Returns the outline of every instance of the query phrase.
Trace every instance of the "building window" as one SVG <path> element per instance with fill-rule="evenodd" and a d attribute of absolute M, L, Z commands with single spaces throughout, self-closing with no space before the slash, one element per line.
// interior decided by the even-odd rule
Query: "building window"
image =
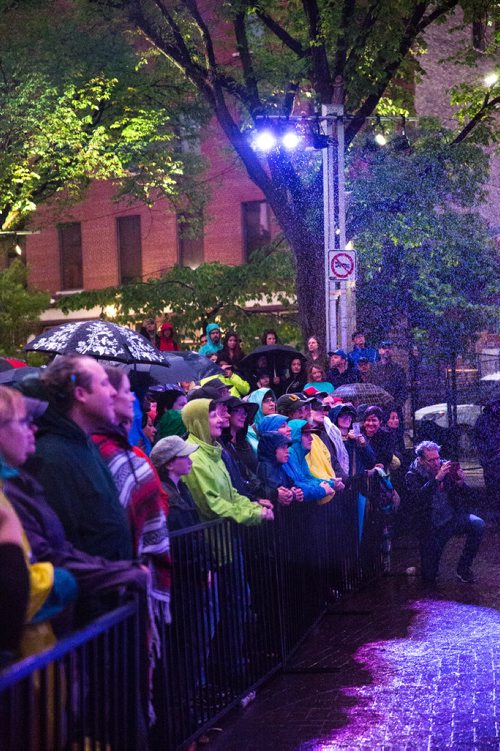
<path fill-rule="evenodd" d="M 269 244 L 271 240 L 270 225 L 270 216 L 268 204 L 264 201 L 243 202 L 242 208 L 243 236 L 245 259 L 250 260 L 253 253 L 257 250 Z"/>
<path fill-rule="evenodd" d="M 141 219 L 139 215 L 132 216 L 118 217 L 117 222 L 119 261 L 119 278 L 121 284 L 125 284 L 142 279 L 142 261 L 141 238 Z"/>
<path fill-rule="evenodd" d="M 62 290 L 68 290 L 83 289 L 83 267 L 82 252 L 81 225 L 78 221 L 73 223 L 62 224 L 58 226 L 59 236 L 59 243 Z"/>
<path fill-rule="evenodd" d="M 179 265 L 185 267 L 196 268 L 204 262 L 203 216 L 201 212 L 195 217 L 184 214 L 177 214 L 177 229 Z"/>

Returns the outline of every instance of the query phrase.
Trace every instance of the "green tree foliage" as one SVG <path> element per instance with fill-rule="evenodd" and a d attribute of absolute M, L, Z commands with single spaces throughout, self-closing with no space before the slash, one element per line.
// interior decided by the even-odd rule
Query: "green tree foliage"
<path fill-rule="evenodd" d="M 195 269 L 184 267 L 174 267 L 170 272 L 158 279 L 152 279 L 146 282 L 80 293 L 63 298 L 58 305 L 65 311 L 101 306 L 103 317 L 113 305 L 113 319 L 119 322 L 127 322 L 133 319 L 138 323 L 148 316 L 165 314 L 174 325 L 182 338 L 194 341 L 209 321 L 217 320 L 224 330 L 235 327 L 250 347 L 264 328 L 279 327 L 286 341 L 299 341 L 299 329 L 293 316 L 268 313 L 269 307 L 279 304 L 288 308 L 293 304 L 295 277 L 292 257 L 289 251 L 269 249 L 259 253 L 251 262 L 242 266 L 228 266 L 218 263 L 203 264 Z"/>
<path fill-rule="evenodd" d="M 493 325 L 495 285 L 498 274 L 497 254 L 486 224 L 475 210 L 483 195 L 483 185 L 488 167 L 487 157 L 478 146 L 464 141 L 450 148 L 454 134 L 435 123 L 429 123 L 426 127 L 381 149 L 369 142 L 352 153 L 349 168 L 351 197 L 348 216 L 350 229 L 360 256 L 361 277 L 356 285 L 360 322 L 377 338 L 385 336 L 394 328 L 406 327 L 408 339 L 427 345 L 443 354 L 464 351 L 474 335 L 483 328 Z"/>
<path fill-rule="evenodd" d="M 484 16 L 495 7 L 491 0 L 433 0 L 375 0 L 368 2 L 349 0 L 333 3 L 322 0 L 261 1 L 229 0 L 214 6 L 190 0 L 168 3 L 161 0 L 96 0 L 97 7 L 116 10 L 176 67 L 182 71 L 208 105 L 224 133 L 242 161 L 251 179 L 263 191 L 297 260 L 297 293 L 304 334 L 324 330 L 323 305 L 317 294 L 323 287 L 323 229 L 321 211 L 322 176 L 319 168 L 312 175 L 303 157 L 297 157 L 278 147 L 265 160 L 251 148 L 247 127 L 256 125 L 264 115 L 275 114 L 285 118 L 296 112 L 315 113 L 321 104 L 342 103 L 350 115 L 346 132 L 347 145 L 352 144 L 368 118 L 375 113 L 412 113 L 411 88 L 400 84 L 424 73 L 419 68 L 416 55 L 424 48 L 424 32 L 433 24 L 447 20 L 454 11 L 464 7 L 468 20 Z M 464 117 L 477 118 L 473 126 L 490 124 L 491 107 L 479 107 L 479 111 L 464 112 Z M 497 93 L 491 91 L 489 105 Z"/>
<path fill-rule="evenodd" d="M 98 17 L 72 4 L 26 0 L 22 3 L 4 2 L 0 5 L 0 176 L 0 229 L 14 231 L 23 227 L 37 205 L 56 195 L 64 202 L 80 198 L 92 179 L 115 179 L 118 194 L 129 194 L 151 203 L 159 194 L 176 200 L 179 180 L 183 174 L 183 190 L 187 189 L 189 174 L 200 169 L 200 161 L 183 147 L 194 135 L 193 122 L 199 127 L 203 114 L 186 79 L 176 75 L 157 52 L 140 45 L 132 32 L 110 16 Z"/>
<path fill-rule="evenodd" d="M 0 272 L 0 354 L 5 355 L 16 355 L 26 341 L 27 337 L 32 331 L 41 313 L 48 307 L 50 296 L 43 292 L 28 290 L 26 286 L 26 268 L 20 260 L 14 260 L 6 270 Z"/>

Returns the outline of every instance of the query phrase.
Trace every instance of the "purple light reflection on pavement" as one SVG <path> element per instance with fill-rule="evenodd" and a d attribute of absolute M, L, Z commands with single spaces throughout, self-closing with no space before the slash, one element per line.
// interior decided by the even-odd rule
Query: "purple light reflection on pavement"
<path fill-rule="evenodd" d="M 500 695 L 495 680 L 495 668 L 500 662 L 500 616 L 497 610 L 444 600 L 421 599 L 405 603 L 415 612 L 406 638 L 371 642 L 359 648 L 352 658 L 372 676 L 370 684 L 342 688 L 341 693 L 352 700 L 346 708 L 347 724 L 332 731 L 327 738 L 318 738 L 300 745 L 301 751 L 333 751 L 366 748 L 399 751 L 406 748 L 416 751 L 427 749 L 500 749 Z"/>

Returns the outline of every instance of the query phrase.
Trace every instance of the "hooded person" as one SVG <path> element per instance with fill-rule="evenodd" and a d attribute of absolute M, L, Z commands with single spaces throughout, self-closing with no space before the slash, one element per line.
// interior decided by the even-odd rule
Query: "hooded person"
<path fill-rule="evenodd" d="M 159 350 L 168 352 L 175 351 L 179 351 L 180 349 L 177 343 L 174 338 L 174 328 L 173 324 L 169 322 L 164 322 L 160 328 L 159 337 Z"/>
<path fill-rule="evenodd" d="M 250 500 L 236 491 L 232 484 L 229 474 L 222 460 L 222 447 L 219 441 L 222 431 L 223 421 L 218 415 L 215 402 L 201 398 L 187 403 L 182 411 L 183 422 L 189 432 L 188 441 L 200 447 L 192 456 L 192 471 L 185 477 L 185 481 L 197 506 L 202 520 L 209 520 L 220 517 L 227 517 L 238 523 L 249 525 L 259 524 L 264 520 L 273 520 L 272 510 Z"/>
<path fill-rule="evenodd" d="M 207 342 L 199 349 L 199 354 L 207 357 L 211 355 L 216 354 L 223 349 L 223 345 L 221 341 L 221 331 L 219 325 L 215 323 L 209 323 L 206 327 Z"/>
<path fill-rule="evenodd" d="M 289 452 L 289 460 L 284 470 L 289 474 L 295 485 L 303 491 L 304 497 L 304 501 L 320 501 L 329 495 L 333 495 L 335 491 L 333 487 L 328 481 L 313 477 L 308 466 L 306 457 L 310 451 L 312 443 L 312 437 L 311 428 L 307 421 L 303 420 L 290 420 L 289 425 L 292 432 L 291 436 L 292 442 Z"/>
<path fill-rule="evenodd" d="M 261 439 L 266 434 L 272 432 L 278 432 L 285 435 L 287 438 L 291 438 L 291 430 L 288 426 L 288 417 L 281 414 L 272 414 L 264 417 L 261 421 L 259 427 L 259 435 Z"/>
<path fill-rule="evenodd" d="M 266 493 L 271 500 L 277 500 L 284 505 L 289 505 L 293 500 L 302 501 L 304 497 L 303 492 L 295 486 L 292 478 L 284 468 L 288 460 L 291 441 L 288 437 L 276 431 L 269 431 L 261 435 L 258 446 L 258 456 L 257 475 L 265 487 Z"/>
<path fill-rule="evenodd" d="M 186 429 L 183 423 L 181 413 L 182 407 L 187 403 L 187 398 L 183 390 L 180 387 L 155 394 L 157 407 L 155 425 L 157 431 L 156 438 L 157 441 L 163 438 L 174 435 L 181 437 L 186 434 Z"/>
<path fill-rule="evenodd" d="M 374 453 L 363 435 L 356 435 L 351 426 L 357 415 L 356 411 L 351 403 L 335 405 L 330 411 L 324 423 L 326 431 L 336 448 L 339 465 L 338 473 L 343 481 L 353 476 L 362 475 L 368 470 L 373 468 L 376 462 Z"/>
<path fill-rule="evenodd" d="M 264 417 L 276 413 L 276 399 L 272 390 L 267 388 L 261 388 L 251 393 L 247 400 L 249 403 L 258 404 L 258 410 L 255 415 L 253 423 L 248 429 L 247 434 L 247 440 L 255 454 L 257 454 L 259 435 L 259 426 Z"/>

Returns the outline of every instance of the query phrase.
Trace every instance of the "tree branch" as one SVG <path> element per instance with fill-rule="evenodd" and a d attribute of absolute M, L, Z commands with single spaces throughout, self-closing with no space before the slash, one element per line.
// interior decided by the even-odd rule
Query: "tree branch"
<path fill-rule="evenodd" d="M 316 0 L 301 0 L 308 24 L 312 67 L 312 77 L 314 86 L 319 95 L 321 103 L 330 103 L 333 89 L 329 63 L 324 43 L 321 39 L 321 20 L 319 11 Z"/>
<path fill-rule="evenodd" d="M 336 51 L 333 68 L 333 78 L 340 75 L 344 80 L 345 72 L 345 65 L 347 57 L 348 41 L 348 29 L 353 17 L 355 6 L 355 0 L 344 0 L 342 9 L 339 33 L 337 37 Z"/>
<path fill-rule="evenodd" d="M 486 115 L 500 104 L 500 95 L 490 100 L 489 97 L 489 92 L 485 96 L 482 106 L 470 121 L 466 124 L 462 130 L 455 138 L 452 142 L 452 145 L 462 142 Z"/>
<path fill-rule="evenodd" d="M 298 40 L 294 39 L 291 35 L 270 16 L 266 13 L 258 9 L 256 11 L 256 15 L 269 30 L 286 46 L 300 58 L 302 58 L 310 56 L 310 50 L 304 49 Z"/>
<path fill-rule="evenodd" d="M 258 89 L 257 79 L 255 73 L 249 48 L 245 22 L 245 13 L 238 12 L 234 20 L 234 28 L 236 41 L 242 67 L 243 73 L 251 104 L 251 112 L 253 113 L 262 109 Z"/>

